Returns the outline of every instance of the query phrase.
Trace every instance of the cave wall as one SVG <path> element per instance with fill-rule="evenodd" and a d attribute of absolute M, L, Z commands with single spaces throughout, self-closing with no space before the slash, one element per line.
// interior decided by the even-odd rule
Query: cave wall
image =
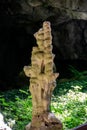
<path fill-rule="evenodd" d="M 21 1 L 13 0 L 3 0 L 1 1 L 0 2 L 0 86 L 5 86 L 10 83 L 14 83 L 15 79 L 18 75 L 20 71 L 22 71 L 23 66 L 29 64 L 30 64 L 31 51 L 33 46 L 36 45 L 33 35 L 42 25 L 43 21 L 47 21 L 47 20 L 51 22 L 53 39 L 53 44 L 54 48 L 53 50 L 56 55 L 55 60 L 56 64 L 60 61 L 64 62 L 72 60 L 72 61 L 77 60 L 85 61 L 86 64 L 87 50 L 87 1 L 85 0 L 19 0 Z M 60 66 L 57 66 L 60 68 L 61 64 Z"/>

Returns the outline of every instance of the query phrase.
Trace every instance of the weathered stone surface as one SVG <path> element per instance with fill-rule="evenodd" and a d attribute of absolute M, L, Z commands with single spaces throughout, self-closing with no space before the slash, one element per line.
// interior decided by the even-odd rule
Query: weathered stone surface
<path fill-rule="evenodd" d="M 60 75 L 58 73 L 54 73 L 53 71 L 53 67 L 54 61 L 53 63 L 54 58 L 54 54 L 52 52 L 52 39 L 50 23 L 51 22 L 45 22 L 43 23 L 43 27 L 39 29 L 40 30 L 33 35 L 35 36 L 37 43 L 38 47 L 33 47 L 32 51 L 31 62 L 31 66 L 26 66 L 24 67 L 24 71 L 27 77 L 30 77 L 30 85 L 29 89 L 32 95 L 32 106 L 33 104 L 32 113 L 32 120 L 30 124 L 28 126 L 27 124 L 26 130 L 50 130 L 48 129 L 55 130 L 61 130 L 62 128 L 62 123 L 56 118 L 54 114 L 50 112 L 50 108 L 51 100 L 52 93 L 56 85 L 56 81 L 55 83 L 56 78 Z"/>
<path fill-rule="evenodd" d="M 61 130 L 62 127 L 62 123 L 55 117 L 53 113 L 43 113 L 42 115 L 36 116 L 33 118 L 31 123 L 30 123 L 26 126 L 26 130 Z"/>
<path fill-rule="evenodd" d="M 28 35 L 30 34 L 33 35 L 33 34 L 40 26 L 42 22 L 43 21 L 48 20 L 50 21 L 52 25 L 53 35 L 53 45 L 57 47 L 56 50 L 59 51 L 59 58 L 64 59 L 81 59 L 86 60 L 87 52 L 86 54 L 87 48 L 87 43 L 86 45 L 87 38 L 86 34 L 87 30 L 87 21 L 86 23 L 87 15 L 87 7 L 86 9 L 87 1 L 85 0 L 41 0 L 30 0 L 12 1 L 7 1 L 7 2 L 4 0 L 5 1 L 1 2 L 1 10 L 0 8 L 1 15 L 1 19 L 0 24 L 3 28 L 5 26 L 9 34 L 8 38 L 10 38 L 10 33 L 14 27 L 18 29 L 20 25 L 20 30 L 23 27 Z M 26 47 L 26 43 L 24 42 L 21 43 L 21 39 L 20 38 L 15 35 L 15 37 L 17 37 L 16 40 L 18 40 L 20 45 L 19 46 L 21 49 L 21 44 Z M 65 55 L 63 50 L 67 51 Z M 15 34 L 17 30 L 13 30 L 14 32 Z M 2 28 L 1 28 L 2 31 L 4 29 Z M 8 46 L 10 45 L 7 42 Z M 14 7 L 13 5 L 14 2 Z M 9 28 L 6 27 L 8 27 L 9 25 Z M 10 30 L 8 29 L 11 28 Z M 4 33 L 3 36 L 4 38 Z M 84 47 L 85 45 L 85 49 Z"/>
<path fill-rule="evenodd" d="M 72 21 L 65 23 L 67 24 L 60 25 L 60 26 L 57 30 L 57 32 L 55 28 L 54 30 L 54 37 L 53 42 L 55 46 L 59 51 L 59 53 L 56 53 L 56 57 L 59 59 L 70 59 L 74 60 L 75 59 L 84 60 L 82 59 L 86 60 L 87 58 L 87 52 L 86 54 L 87 50 L 86 35 L 87 30 L 86 32 L 87 28 L 86 30 L 86 22 L 84 21 L 78 21 L 74 20 L 76 21 Z M 65 52 L 67 53 L 64 53 Z"/>
<path fill-rule="evenodd" d="M 2 79 L 4 79 L 4 83 L 13 81 L 20 71 L 19 67 L 20 65 L 21 71 L 23 67 L 25 62 L 28 64 L 27 58 L 31 56 L 31 49 L 34 44 L 32 43 L 35 43 L 33 35 L 36 31 L 36 30 L 40 28 L 43 21 L 47 20 L 51 22 L 53 32 L 53 40 L 54 50 L 53 50 L 56 55 L 56 59 L 75 60 L 87 60 L 87 8 L 87 1 L 85 0 L 19 0 L 21 1 L 15 0 L 4 0 L 0 1 L 0 78 L 1 76 L 0 84 L 2 84 Z M 28 52 L 29 56 L 25 53 Z"/>

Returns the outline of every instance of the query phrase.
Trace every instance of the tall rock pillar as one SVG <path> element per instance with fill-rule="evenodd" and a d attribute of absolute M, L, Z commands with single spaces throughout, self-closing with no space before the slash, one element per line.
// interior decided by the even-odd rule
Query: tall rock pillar
<path fill-rule="evenodd" d="M 29 88 L 32 95 L 32 103 L 33 107 L 32 114 L 32 119 L 31 123 L 26 126 L 26 130 L 60 130 L 62 129 L 62 125 L 60 121 L 57 119 L 53 113 L 51 113 L 50 106 L 52 93 L 56 85 L 56 78 L 57 78 L 59 74 L 53 72 L 53 67 L 54 63 L 53 62 L 54 58 L 54 54 L 52 52 L 52 38 L 51 31 L 50 22 L 45 22 L 44 21 L 43 26 L 39 31 L 34 34 L 35 39 L 36 37 L 37 45 L 39 46 L 33 47 L 31 59 L 31 66 L 26 66 L 24 67 L 24 71 L 27 77 L 30 77 L 30 86 Z"/>

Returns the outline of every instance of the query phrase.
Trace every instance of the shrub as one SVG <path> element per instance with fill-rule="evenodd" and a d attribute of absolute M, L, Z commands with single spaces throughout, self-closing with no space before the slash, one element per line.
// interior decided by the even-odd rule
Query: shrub
<path fill-rule="evenodd" d="M 81 124 L 82 124 L 87 121 L 87 87 L 86 89 L 87 84 L 87 80 L 85 79 L 82 79 L 78 80 L 74 80 L 70 81 L 62 82 L 57 81 L 57 86 L 54 91 L 54 93 L 52 97 L 51 109 L 55 114 L 61 120 L 63 124 L 64 130 L 68 130 L 77 126 Z M 21 90 L 14 90 L 0 93 L 0 110 L 2 114 L 3 114 L 5 118 L 5 122 L 8 122 L 10 118 L 11 119 L 16 121 L 16 122 L 13 128 L 13 130 L 24 130 L 25 126 L 30 122 L 32 115 L 32 104 L 31 100 L 32 98 L 28 90 L 28 88 L 24 88 Z"/>
<path fill-rule="evenodd" d="M 58 116 L 63 123 L 64 125 L 64 130 L 67 130 L 75 127 L 81 124 L 86 122 L 87 120 L 87 94 L 83 92 L 81 92 L 82 86 L 71 86 L 72 89 L 68 90 L 68 92 L 63 95 L 57 96 L 58 95 L 54 96 L 53 95 L 51 106 L 52 111 L 57 115 L 55 116 Z"/>

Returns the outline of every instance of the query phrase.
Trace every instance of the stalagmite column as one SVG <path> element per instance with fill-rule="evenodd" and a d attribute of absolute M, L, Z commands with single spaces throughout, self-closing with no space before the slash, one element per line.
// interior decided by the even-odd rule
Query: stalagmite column
<path fill-rule="evenodd" d="M 33 47 L 31 59 L 31 66 L 26 66 L 24 67 L 24 71 L 27 77 L 30 77 L 30 91 L 32 95 L 32 102 L 33 106 L 32 115 L 32 119 L 31 123 L 26 126 L 26 130 L 62 130 L 62 125 L 61 123 L 50 110 L 50 106 L 52 93 L 56 85 L 56 78 L 57 78 L 59 74 L 57 73 L 53 73 L 53 65 L 54 55 L 52 52 L 52 41 L 51 30 L 50 23 L 49 22 L 45 22 L 44 21 L 43 26 L 39 31 L 34 34 L 35 39 L 36 37 L 37 45 L 38 45 L 37 47 Z"/>

